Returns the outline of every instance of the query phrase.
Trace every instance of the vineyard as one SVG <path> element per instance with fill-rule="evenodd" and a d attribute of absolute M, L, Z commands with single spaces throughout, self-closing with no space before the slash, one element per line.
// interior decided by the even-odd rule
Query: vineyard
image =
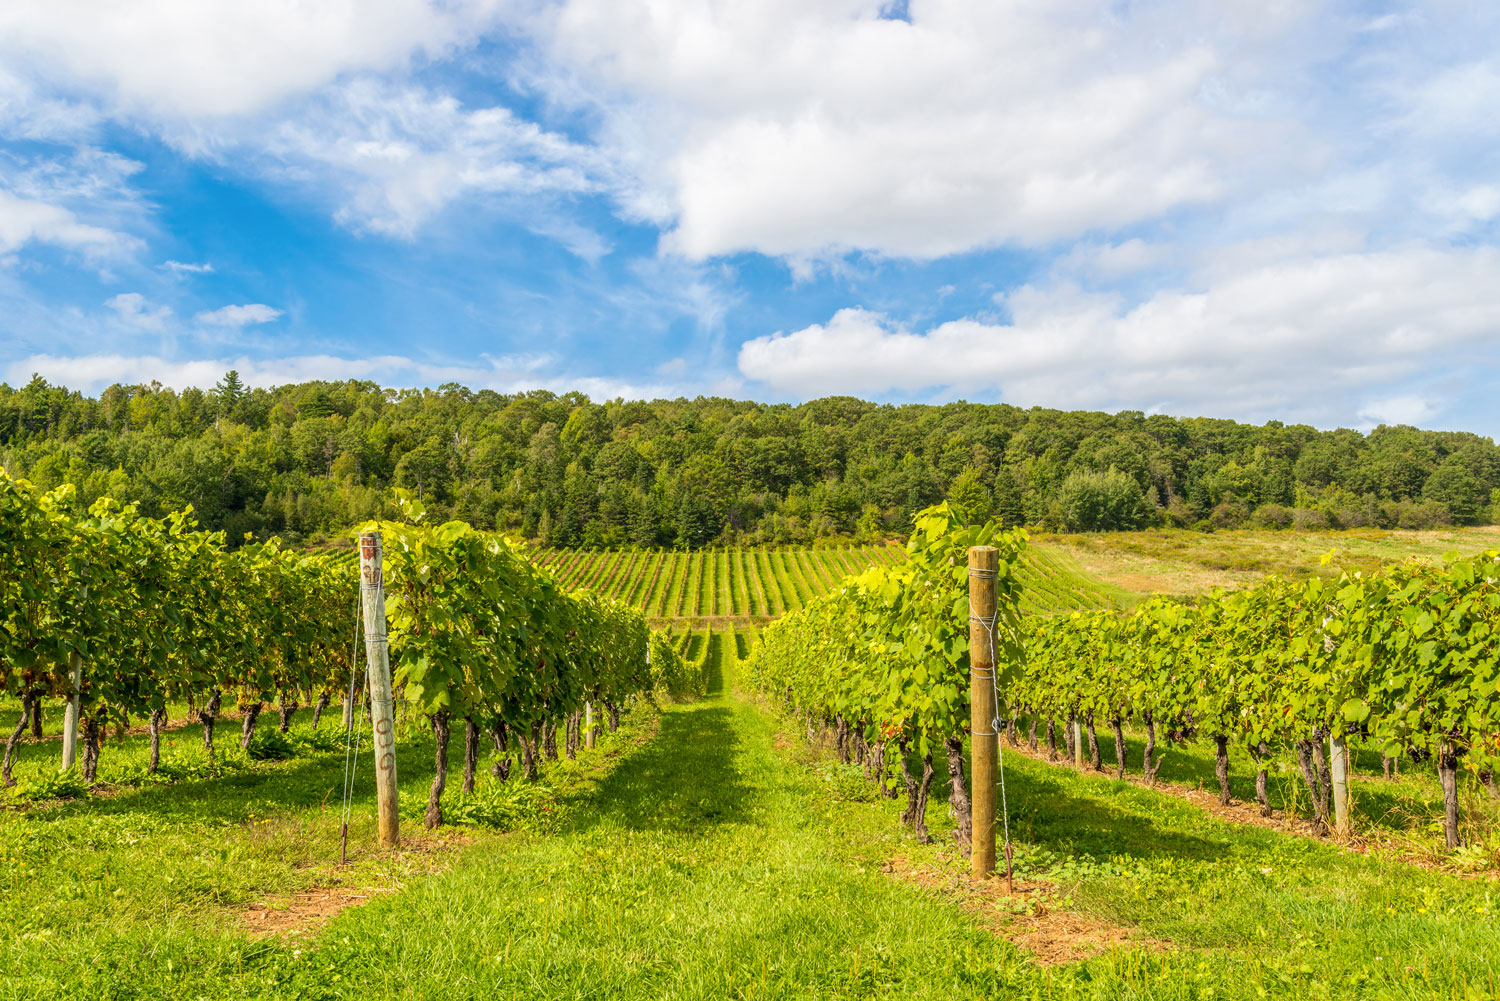
<path fill-rule="evenodd" d="M 905 558 L 898 545 L 772 551 L 741 549 L 702 550 L 687 552 L 664 550 L 538 550 L 535 561 L 555 573 L 563 586 L 590 589 L 639 609 L 650 620 L 734 620 L 764 622 L 799 608 L 837 586 L 845 577 L 875 565 L 889 565 Z"/>
<path fill-rule="evenodd" d="M 275 700 L 284 734 L 301 703 L 313 703 L 315 722 L 334 698 L 345 702 L 345 722 L 368 693 L 356 681 L 355 569 L 350 554 L 302 557 L 271 546 L 227 549 L 222 534 L 195 532 L 188 511 L 157 521 L 101 498 L 82 520 L 67 515 L 71 487 L 43 495 L 0 474 L 0 610 L 0 691 L 19 700 L 20 714 L 6 746 L 2 780 L 11 786 L 15 747 L 50 698 L 68 704 L 62 765 L 72 769 L 72 733 L 82 735 L 81 779 L 95 782 L 104 733 L 145 717 L 152 742 L 148 776 L 159 771 L 161 734 L 171 704 L 185 702 L 201 724 L 204 749 L 212 762 L 216 726 L 226 701 L 240 712 L 242 751 L 250 749 L 264 705 Z M 429 828 L 442 824 L 451 721 L 464 722 L 463 790 L 473 792 L 483 735 L 503 757 L 514 747 L 529 778 L 563 726 L 569 755 L 576 750 L 585 705 L 608 710 L 612 729 L 623 702 L 642 693 L 687 694 L 701 690 L 701 672 L 690 674 L 675 645 L 649 631 L 640 612 L 590 592 L 568 593 L 503 540 L 455 521 L 431 527 L 418 500 L 401 497 L 408 521 L 377 523 L 387 539 L 384 580 L 393 681 L 405 709 L 429 719 L 435 743 L 435 773 L 424 818 Z M 508 756 L 495 774 L 509 774 Z"/>
<path fill-rule="evenodd" d="M 1464 850 L 1460 821 L 1460 781 L 1465 777 L 1495 798 L 1500 756 L 1500 550 L 1435 565 L 1413 562 L 1376 573 L 1348 572 L 1332 582 L 1270 580 L 1256 587 L 1206 596 L 1193 604 L 1153 598 L 1128 615 L 1106 610 L 1045 616 L 1023 614 L 1024 540 L 1019 534 L 967 527 L 944 505 L 919 515 L 906 564 L 875 570 L 767 628 L 752 666 L 757 683 L 807 716 L 812 727 L 833 728 L 840 758 L 857 757 L 884 792 L 887 745 L 894 744 L 907 789 L 906 822 L 926 841 L 925 804 L 934 775 L 933 753 L 945 750 L 961 848 L 969 839 L 963 743 L 969 724 L 969 548 L 988 544 L 999 549 L 998 613 L 986 626 L 995 661 L 994 724 L 1008 719 L 1011 743 L 1026 716 L 1031 750 L 1037 750 L 1039 723 L 1055 753 L 1057 723 L 1067 723 L 1074 759 L 1082 761 L 1085 728 L 1092 767 L 1103 769 L 1097 729 L 1108 725 L 1114 737 L 1117 777 L 1127 773 L 1126 722 L 1145 728 L 1141 770 L 1148 783 L 1156 776 L 1158 742 L 1212 741 L 1222 805 L 1231 803 L 1230 748 L 1237 747 L 1256 764 L 1257 797 L 1264 816 L 1271 816 L 1266 779 L 1275 757 L 1294 756 L 1318 824 L 1347 833 L 1347 771 L 1351 744 L 1372 747 L 1386 758 L 1435 763 L 1443 795 L 1442 827 L 1448 850 Z M 908 747 L 921 755 L 920 779 L 909 771 Z M 1483 864 L 1492 849 L 1481 842 L 1476 858 Z"/>
<path fill-rule="evenodd" d="M 376 846 L 368 744 L 360 671 L 357 552 L 299 553 L 196 531 L 188 511 L 160 521 L 104 500 L 73 518 L 68 497 L 0 478 L 0 644 L 11 793 L 0 815 L 0 877 L 9 881 L 16 941 L 0 955 L 0 977 L 20 996 L 355 998 L 376 978 L 398 996 L 569 996 L 1370 998 L 1485 997 L 1500 958 L 1491 875 L 1500 868 L 1497 719 L 1498 553 L 1211 593 L 1189 601 L 1137 597 L 1088 577 L 1071 552 L 934 507 L 918 516 L 909 544 L 837 550 L 531 551 L 458 522 L 430 524 L 419 501 L 400 496 L 401 519 L 364 525 L 383 539 L 384 622 L 395 696 L 392 759 L 404 826 L 398 851 Z M 965 879 L 981 797 L 969 761 L 982 719 L 1004 734 L 1004 822 L 1015 885 Z M 970 641 L 977 627 L 996 662 L 995 704 L 974 715 Z M 1260 827 L 1191 799 L 1193 782 L 1254 807 L 1305 827 Z M 994 549 L 992 619 L 971 605 L 971 548 Z M 60 741 L 74 718 L 80 735 L 78 764 L 59 773 Z M 214 738 L 226 721 L 238 725 L 238 742 Z"/>
<path fill-rule="evenodd" d="M 795 612 L 871 567 L 891 567 L 908 559 L 904 548 L 894 545 L 779 550 L 727 549 L 684 552 L 665 550 L 536 550 L 534 562 L 554 572 L 565 587 L 589 589 L 640 609 L 654 625 L 686 620 L 701 627 L 713 623 L 764 624 L 790 612 Z M 1020 606 L 1025 613 L 1040 614 L 1127 606 L 1139 598 L 1088 577 L 1069 553 L 1058 547 L 1027 548 L 1018 572 L 1024 584 Z"/>

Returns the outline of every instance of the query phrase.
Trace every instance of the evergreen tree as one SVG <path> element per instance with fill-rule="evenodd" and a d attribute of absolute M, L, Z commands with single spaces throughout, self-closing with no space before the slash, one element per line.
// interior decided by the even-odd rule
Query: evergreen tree
<path fill-rule="evenodd" d="M 232 369 L 227 372 L 220 382 L 215 385 L 214 392 L 220 402 L 224 412 L 232 411 L 244 397 L 245 391 L 237 370 Z"/>

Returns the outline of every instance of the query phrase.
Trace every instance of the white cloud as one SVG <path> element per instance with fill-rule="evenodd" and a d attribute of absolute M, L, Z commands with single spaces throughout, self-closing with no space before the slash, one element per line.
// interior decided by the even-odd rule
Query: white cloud
<path fill-rule="evenodd" d="M 1371 424 L 1397 424 L 1420 425 L 1441 412 L 1441 407 L 1436 401 L 1421 395 L 1407 394 L 1396 396 L 1369 400 L 1359 407 L 1358 416 Z"/>
<path fill-rule="evenodd" d="M 804 398 L 839 393 L 993 392 L 1016 404 L 1114 409 L 1123 407 L 1258 418 L 1296 416 L 1341 420 L 1356 412 L 1411 413 L 1408 403 L 1367 404 L 1362 402 L 1392 382 L 1436 366 L 1457 365 L 1465 352 L 1500 339 L 1500 251 L 1490 248 L 1444 251 L 1417 248 L 1399 252 L 1352 254 L 1284 261 L 1219 278 L 1197 291 L 1163 290 L 1132 306 L 1114 295 L 1087 293 L 1069 285 L 1025 286 L 1005 298 L 1012 315 L 1008 325 L 963 318 L 917 333 L 883 316 L 858 309 L 839 310 L 828 323 L 747 341 L 738 355 L 741 374 L 777 392 Z"/>
<path fill-rule="evenodd" d="M 125 230 L 138 225 L 146 209 L 128 181 L 141 167 L 127 158 L 84 147 L 64 156 L 39 156 L 30 158 L 0 153 L 0 254 L 12 253 L 30 244 L 46 244 L 77 252 L 92 266 L 126 257 L 141 249 L 141 241 Z"/>
<path fill-rule="evenodd" d="M 162 116 L 219 116 L 256 112 L 290 96 L 312 91 L 348 73 L 366 69 L 397 70 L 419 57 L 439 57 L 461 45 L 472 44 L 479 32 L 493 25 L 499 4 L 493 0 L 335 0 L 310 4 L 291 0 L 136 0 L 128 4 L 101 4 L 92 0 L 9 0 L 0 7 L 0 54 L 60 86 L 89 88 L 124 107 Z"/>
<path fill-rule="evenodd" d="M 175 275 L 213 273 L 214 268 L 211 262 L 189 263 L 172 260 L 167 260 L 158 267 Z"/>
<path fill-rule="evenodd" d="M 1150 244 L 1139 238 L 1132 238 L 1117 244 L 1079 243 L 1054 264 L 1058 271 L 1085 275 L 1091 278 L 1109 281 L 1149 271 L 1165 263 L 1174 254 L 1174 249 L 1160 244 Z"/>
<path fill-rule="evenodd" d="M 405 238 L 456 198 L 482 192 L 531 199 L 601 190 L 602 160 L 594 150 L 547 131 L 501 107 L 466 108 L 450 95 L 360 79 L 334 88 L 267 134 L 245 139 L 250 145 L 260 144 L 282 174 L 299 179 L 333 178 L 342 201 L 335 218 L 356 228 Z M 554 236 L 583 258 L 602 256 L 606 248 L 578 226 L 542 220 L 535 228 Z"/>
<path fill-rule="evenodd" d="M 1467 141 L 1493 141 L 1500 133 L 1500 122 L 1495 113 L 1496 104 L 1500 101 L 1500 59 L 1490 58 L 1444 68 L 1401 96 L 1406 111 L 1397 123 L 1411 135 L 1431 140 L 1445 141 L 1460 137 Z"/>
<path fill-rule="evenodd" d="M 49 244 L 94 255 L 108 256 L 120 253 L 134 245 L 132 238 L 105 228 L 84 223 L 69 209 L 40 200 L 22 198 L 0 189 L 0 253 L 12 252 L 32 242 Z"/>
<path fill-rule="evenodd" d="M 230 368 L 236 370 L 247 385 L 268 387 L 312 380 L 370 379 L 392 386 L 435 386 L 449 382 L 510 393 L 546 388 L 558 392 L 581 391 L 596 399 L 677 397 L 700 388 L 661 382 L 636 382 L 614 378 L 542 371 L 554 362 L 551 358 L 539 356 L 484 356 L 482 364 L 455 364 L 427 362 L 398 355 L 346 358 L 324 354 L 265 359 L 241 357 L 182 360 L 153 355 L 104 354 L 68 356 L 35 354 L 8 364 L 3 370 L 4 381 L 21 385 L 36 373 L 50 382 L 93 393 L 111 384 L 148 384 L 154 381 L 176 389 L 213 387 Z"/>
<path fill-rule="evenodd" d="M 160 331 L 164 329 L 166 322 L 172 315 L 172 309 L 166 305 L 157 306 L 152 304 L 140 293 L 131 292 L 116 295 L 105 301 L 105 305 L 116 312 L 124 322 L 131 326 L 146 330 Z"/>
<path fill-rule="evenodd" d="M 574 255 L 591 264 L 597 263 L 614 249 L 612 243 L 596 230 L 573 222 L 565 218 L 541 216 L 526 223 L 526 228 L 534 234 L 557 242 Z"/>
<path fill-rule="evenodd" d="M 251 325 L 268 323 L 282 315 L 282 311 L 263 304 L 256 303 L 240 305 L 227 305 L 216 310 L 199 312 L 194 318 L 197 323 L 214 326 L 239 328 Z"/>
<path fill-rule="evenodd" d="M 45 142 L 80 142 L 91 136 L 98 125 L 100 114 L 91 105 L 39 93 L 31 83 L 0 64 L 0 131 L 11 140 L 22 139 Z"/>
<path fill-rule="evenodd" d="M 553 98 L 596 107 L 604 146 L 635 179 L 620 195 L 632 215 L 672 228 L 665 245 L 694 259 L 749 249 L 792 259 L 858 249 L 921 259 L 1006 243 L 1036 244 L 1125 225 L 1222 198 L 1251 176 L 1283 169 L 1289 148 L 1317 148 L 1318 141 L 1257 94 L 1276 79 L 1278 39 L 1309 20 L 1294 7 L 1218 9 L 1211 19 L 1189 11 L 1104 10 L 1093 2 L 968 3 L 944 0 L 914 6 L 911 23 L 883 19 L 874 0 L 781 0 L 735 5 L 704 0 L 646 6 L 609 0 L 570 0 L 540 19 L 550 61 L 533 70 Z"/>

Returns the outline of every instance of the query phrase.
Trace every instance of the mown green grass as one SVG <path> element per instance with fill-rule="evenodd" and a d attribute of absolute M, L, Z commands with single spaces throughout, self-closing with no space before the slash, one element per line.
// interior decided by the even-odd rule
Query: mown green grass
<path fill-rule="evenodd" d="M 688 639 L 713 676 L 709 699 L 632 710 L 622 731 L 576 765 L 551 766 L 558 822 L 529 824 L 515 834 L 470 833 L 467 846 L 397 857 L 371 850 L 369 792 L 355 802 L 356 864 L 335 874 L 337 794 L 338 756 L 266 766 L 219 780 L 127 791 L 111 798 L 0 814 L 8 925 L 0 960 L 4 996 L 142 998 L 765 998 L 1314 998 L 1407 999 L 1492 997 L 1500 962 L 1497 886 L 1360 856 L 1323 842 L 1220 821 L 1173 796 L 1009 754 L 1004 763 L 1019 877 L 1055 884 L 1050 906 L 1126 926 L 1168 945 L 1124 947 L 1079 963 L 1043 969 L 942 894 L 884 872 L 893 855 L 957 875 L 965 865 L 949 842 L 943 783 L 936 783 L 928 817 L 939 844 L 919 847 L 897 827 L 898 803 L 872 797 L 861 779 L 804 744 L 802 728 L 728 686 L 748 649 L 749 634 L 716 632 Z M 248 903 L 331 879 L 398 886 L 304 938 L 255 940 L 238 918 Z M 424 797 L 432 747 L 415 727 L 402 741 L 400 767 L 407 830 Z M 106 751 L 121 761 L 141 750 L 129 744 Z"/>
<path fill-rule="evenodd" d="M 1220 820 L 1171 794 L 1007 753 L 1004 762 L 1017 877 L 1024 885 L 1039 880 L 1056 886 L 1053 898 L 1066 909 L 1129 928 L 1169 944 L 1162 954 L 1147 946 L 1117 949 L 1098 957 L 1023 979 L 1015 995 L 1067 998 L 1500 998 L 1500 892 L 1492 879 L 1459 877 L 1349 851 L 1330 842 Z M 847 800 L 829 814 L 835 837 L 870 864 L 897 851 L 960 879 L 967 863 L 951 845 L 951 823 L 944 811 L 947 783 L 936 780 L 927 818 L 938 843 L 925 849 L 898 842 L 892 832 L 899 805 L 875 797 L 853 766 L 837 766 L 827 750 L 805 749 L 798 740 L 798 756 L 823 773 L 829 794 Z"/>
<path fill-rule="evenodd" d="M 297 942 L 252 937 L 242 919 L 247 908 L 315 887 L 397 889 L 459 859 L 458 844 L 478 845 L 540 835 L 656 716 L 644 706 L 576 762 L 548 762 L 540 784 L 500 784 L 483 771 L 474 803 L 508 819 L 510 834 L 484 827 L 447 828 L 428 835 L 420 823 L 434 764 L 430 732 L 415 717 L 397 726 L 403 851 L 376 851 L 368 741 L 351 808 L 349 865 L 338 866 L 343 751 L 309 754 L 286 762 L 247 762 L 237 749 L 238 719 L 221 721 L 216 742 L 224 774 L 167 784 L 119 787 L 108 783 L 143 770 L 148 753 L 144 736 L 108 742 L 101 757 L 99 794 L 83 799 L 0 809 L 0 891 L 4 896 L 6 931 L 0 938 L 0 998 L 290 997 L 263 979 L 298 958 Z M 164 763 L 200 769 L 207 765 L 199 727 L 193 726 L 166 735 Z M 22 744 L 18 778 L 56 770 L 60 747 L 55 740 Z M 450 746 L 450 785 L 444 802 L 451 816 L 460 811 L 461 740 Z M 310 713 L 304 710 L 293 735 L 310 731 Z M 325 733 L 340 728 L 336 710 L 322 722 Z M 49 734 L 61 724 L 54 713 L 45 720 Z M 5 706 L 5 726 L 14 725 L 15 709 Z M 260 730 L 275 728 L 274 717 L 262 717 Z"/>
<path fill-rule="evenodd" d="M 1470 771 L 1460 772 L 1461 827 L 1467 846 L 1457 857 L 1445 850 L 1440 821 L 1443 811 L 1441 790 L 1433 763 L 1398 759 L 1394 778 L 1384 778 L 1380 750 L 1352 742 L 1350 746 L 1350 811 L 1355 834 L 1388 850 L 1435 864 L 1500 872 L 1500 801 L 1493 797 Z M 1218 793 L 1214 745 L 1205 739 L 1158 743 L 1157 752 L 1162 761 L 1158 781 Z M 1309 819 L 1314 816 L 1304 782 L 1290 749 L 1278 749 L 1268 764 L 1268 801 L 1274 810 Z M 1250 804 L 1255 798 L 1255 763 L 1242 744 L 1230 747 L 1230 786 L 1232 798 Z M 1140 776 L 1145 734 L 1134 726 L 1125 728 L 1127 775 Z M 1114 737 L 1105 730 L 1097 734 L 1104 772 L 1113 776 L 1116 765 Z M 1058 723 L 1059 760 L 1065 759 L 1063 720 Z M 1044 720 L 1038 726 L 1039 748 L 1046 753 Z M 1021 719 L 1019 738 L 1026 743 L 1029 720 Z"/>

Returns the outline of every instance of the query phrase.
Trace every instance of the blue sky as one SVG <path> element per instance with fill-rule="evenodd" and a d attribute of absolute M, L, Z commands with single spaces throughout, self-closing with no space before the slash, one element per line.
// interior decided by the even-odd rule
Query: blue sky
<path fill-rule="evenodd" d="M 890 401 L 976 400 L 1364 427 L 1395 421 L 1500 434 L 1493 392 L 1500 366 L 1500 16 L 1488 5 L 1439 1 L 1419 4 L 994 2 L 506 0 L 221 3 L 216 0 L 11 0 L 0 16 L 0 379 L 22 383 L 33 373 L 91 392 L 116 381 L 210 386 L 231 366 L 255 384 L 353 376 L 393 384 L 582 390 L 597 398 L 715 394 L 780 401 L 843 393 Z"/>

